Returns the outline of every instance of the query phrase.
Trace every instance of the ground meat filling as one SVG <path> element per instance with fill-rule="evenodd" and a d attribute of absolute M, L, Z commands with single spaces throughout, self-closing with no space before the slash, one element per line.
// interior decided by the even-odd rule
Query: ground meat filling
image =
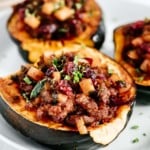
<path fill-rule="evenodd" d="M 115 117 L 118 106 L 126 104 L 122 99 L 122 95 L 126 94 L 129 89 L 125 81 L 121 80 L 119 76 L 115 72 L 115 70 L 112 70 L 106 66 L 96 67 L 92 65 L 93 59 L 89 57 L 83 58 L 70 53 L 57 57 L 55 55 L 47 56 L 49 57 L 42 56 L 38 63 L 38 67 L 29 66 L 27 67 L 22 67 L 20 74 L 12 77 L 13 81 L 17 84 L 20 91 L 26 102 L 25 109 L 36 112 L 36 116 L 38 120 L 51 120 L 55 122 L 64 124 L 71 127 L 76 127 L 78 122 L 82 122 L 86 126 L 94 126 L 98 125 L 102 123 L 108 122 L 114 117 Z"/>
<path fill-rule="evenodd" d="M 84 1 L 86 0 L 31 0 L 25 0 L 25 2 L 16 6 L 15 7 L 15 12 L 19 13 L 20 19 L 24 25 L 24 29 L 31 37 L 41 39 L 50 40 L 50 39 L 54 40 L 58 40 L 69 39 L 79 35 L 84 32 L 87 25 L 91 23 L 88 21 L 89 15 L 92 15 L 92 12 L 94 8 L 92 8 L 88 2 L 90 0 Z"/>
<path fill-rule="evenodd" d="M 139 80 L 150 79 L 150 20 L 147 20 L 143 21 L 139 21 L 132 24 L 126 26 L 124 32 L 125 37 L 126 35 L 125 46 L 123 52 L 123 58 L 131 65 L 135 68 L 136 68 L 136 72 L 139 78 Z"/>

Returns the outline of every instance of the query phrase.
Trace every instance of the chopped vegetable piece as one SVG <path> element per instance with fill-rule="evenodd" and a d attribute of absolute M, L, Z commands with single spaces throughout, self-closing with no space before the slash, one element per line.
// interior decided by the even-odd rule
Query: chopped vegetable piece
<path fill-rule="evenodd" d="M 28 70 L 27 74 L 28 76 L 36 81 L 38 81 L 42 79 L 44 75 L 44 73 L 38 69 L 34 67 L 32 67 Z"/>
<path fill-rule="evenodd" d="M 58 72 L 54 71 L 56 72 L 53 72 L 52 77 L 53 75 L 53 80 L 58 81 L 61 79 L 61 75 L 60 72 L 56 71 Z"/>
<path fill-rule="evenodd" d="M 24 82 L 30 85 L 32 82 L 29 77 L 25 76 L 23 80 L 26 81 Z"/>
<path fill-rule="evenodd" d="M 37 97 L 38 95 L 41 91 L 44 85 L 47 80 L 48 79 L 44 79 L 40 81 L 35 85 L 35 86 L 31 92 L 30 97 L 30 99 Z"/>
<path fill-rule="evenodd" d="M 84 79 L 86 78 L 82 79 L 79 83 L 80 86 L 82 91 L 85 95 L 89 95 L 91 92 L 95 91 L 95 89 L 93 85 L 92 80 L 90 78 L 86 79 Z"/>
<path fill-rule="evenodd" d="M 24 22 L 29 26 L 34 29 L 35 29 L 40 25 L 40 21 L 39 18 L 38 18 L 33 15 L 29 15 L 25 17 Z"/>
<path fill-rule="evenodd" d="M 137 125 L 135 125 L 130 128 L 132 129 L 138 129 L 140 127 Z"/>
<path fill-rule="evenodd" d="M 73 81 L 74 83 L 78 83 L 82 77 L 83 75 L 80 71 L 77 71 L 73 72 Z"/>
<path fill-rule="evenodd" d="M 67 20 L 69 18 L 74 14 L 74 10 L 68 7 L 63 7 L 59 9 L 60 10 L 55 11 L 54 15 L 58 20 L 63 21 Z"/>
<path fill-rule="evenodd" d="M 57 96 L 58 101 L 62 103 L 65 103 L 66 102 L 68 98 L 67 95 L 66 95 L 59 93 Z"/>
<path fill-rule="evenodd" d="M 72 78 L 68 75 L 67 75 L 63 78 L 66 80 L 70 80 Z"/>
<path fill-rule="evenodd" d="M 85 124 L 85 123 L 82 117 L 80 117 L 76 118 L 75 122 L 76 120 L 76 125 L 80 134 L 86 134 L 88 132 L 86 127 Z"/>

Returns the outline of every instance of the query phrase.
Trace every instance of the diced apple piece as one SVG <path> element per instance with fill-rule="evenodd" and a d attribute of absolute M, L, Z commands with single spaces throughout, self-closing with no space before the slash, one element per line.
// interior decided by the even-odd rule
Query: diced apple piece
<path fill-rule="evenodd" d="M 28 70 L 27 74 L 29 77 L 36 81 L 38 81 L 42 79 L 44 75 L 44 73 L 38 69 L 34 67 L 32 67 Z"/>
<path fill-rule="evenodd" d="M 54 10 L 54 4 L 50 2 L 47 2 L 43 4 L 42 7 L 42 12 L 47 15 L 50 15 Z"/>
<path fill-rule="evenodd" d="M 36 17 L 33 15 L 29 15 L 25 17 L 24 22 L 29 26 L 34 29 L 36 29 L 40 24 L 40 20 Z"/>
<path fill-rule="evenodd" d="M 60 93 L 59 92 L 57 97 L 59 102 L 64 103 L 67 101 L 68 97 L 68 96 Z"/>
<path fill-rule="evenodd" d="M 146 35 L 143 35 L 143 40 L 146 42 L 150 42 L 150 33 Z"/>
<path fill-rule="evenodd" d="M 65 6 L 57 10 L 54 14 L 54 15 L 58 20 L 63 21 L 67 20 L 69 18 L 74 14 L 74 10 L 68 7 Z"/>
<path fill-rule="evenodd" d="M 54 71 L 52 75 L 53 79 L 53 80 L 58 81 L 60 81 L 61 77 L 61 76 L 60 72 L 56 71 L 55 72 Z"/>
<path fill-rule="evenodd" d="M 141 45 L 143 43 L 143 39 L 140 37 L 136 37 L 138 38 L 133 39 L 131 43 L 135 46 Z"/>
<path fill-rule="evenodd" d="M 88 132 L 86 127 L 85 124 L 83 117 L 79 117 L 75 119 L 76 125 L 78 130 L 80 134 L 87 134 Z"/>
<path fill-rule="evenodd" d="M 142 63 L 140 67 L 141 70 L 145 72 L 150 73 L 150 60 L 149 59 L 145 59 Z"/>
<path fill-rule="evenodd" d="M 135 60 L 135 59 L 139 59 L 139 57 L 136 51 L 137 50 L 132 50 L 130 51 L 129 51 L 127 55 L 128 55 L 128 57 Z"/>
<path fill-rule="evenodd" d="M 89 93 L 95 91 L 95 89 L 91 79 L 89 78 L 87 79 L 83 78 L 79 83 L 80 87 L 82 91 L 85 95 L 89 95 Z"/>

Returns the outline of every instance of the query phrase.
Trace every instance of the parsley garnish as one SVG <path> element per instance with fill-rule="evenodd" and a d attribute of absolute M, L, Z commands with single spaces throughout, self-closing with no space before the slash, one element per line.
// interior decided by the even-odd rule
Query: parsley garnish
<path fill-rule="evenodd" d="M 65 75 L 64 79 L 66 80 L 70 80 L 72 78 L 68 75 Z"/>
<path fill-rule="evenodd" d="M 82 77 L 84 75 L 79 71 L 74 71 L 73 74 L 73 81 L 74 83 L 78 83 Z"/>
<path fill-rule="evenodd" d="M 108 69 L 108 74 L 111 75 L 114 73 L 114 70 L 109 68 Z"/>
<path fill-rule="evenodd" d="M 138 140 L 140 139 L 136 138 L 132 140 L 132 143 L 138 143 L 140 141 Z"/>
<path fill-rule="evenodd" d="M 77 10 L 81 9 L 82 5 L 81 3 L 75 3 L 75 6 Z"/>
<path fill-rule="evenodd" d="M 63 32 L 64 33 L 68 32 L 68 29 L 64 28 L 61 28 L 57 31 L 59 32 Z"/>
<path fill-rule="evenodd" d="M 132 129 L 138 129 L 140 127 L 137 125 L 135 125 L 130 128 Z"/>
<path fill-rule="evenodd" d="M 138 73 L 142 73 L 141 72 L 139 68 L 136 68 L 136 72 Z"/>
<path fill-rule="evenodd" d="M 63 67 L 65 60 L 65 58 L 63 57 L 59 58 L 58 60 L 58 58 L 54 58 L 52 62 L 54 67 L 57 69 L 55 70 L 61 71 Z"/>
<path fill-rule="evenodd" d="M 29 102 L 29 99 L 26 93 L 23 93 L 22 95 L 23 97 L 26 101 L 27 102 Z"/>
<path fill-rule="evenodd" d="M 30 99 L 34 98 L 39 94 L 42 89 L 44 85 L 47 80 L 48 79 L 44 79 L 40 81 L 35 85 L 30 94 Z"/>
<path fill-rule="evenodd" d="M 76 56 L 74 57 L 74 61 L 73 61 L 75 65 L 77 65 L 79 60 L 79 58 L 80 57 Z"/>
<path fill-rule="evenodd" d="M 32 82 L 28 76 L 25 76 L 23 79 L 26 84 L 30 85 Z"/>

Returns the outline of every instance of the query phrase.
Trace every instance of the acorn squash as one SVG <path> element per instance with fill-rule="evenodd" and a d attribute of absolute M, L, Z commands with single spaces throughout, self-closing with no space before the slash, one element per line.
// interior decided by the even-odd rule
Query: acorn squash
<path fill-rule="evenodd" d="M 117 27 L 114 31 L 115 54 L 115 58 L 118 62 L 124 66 L 131 75 L 135 81 L 137 85 L 138 93 L 138 98 L 141 99 L 145 98 L 148 99 L 148 96 L 142 97 L 145 95 L 150 95 L 149 88 L 150 90 L 150 20 L 146 19 L 145 20 L 137 21 Z M 144 94 L 144 95 L 140 95 L 142 94 L 140 93 Z"/>
<path fill-rule="evenodd" d="M 61 48 L 59 51 L 47 51 L 41 56 L 39 61 L 33 65 L 22 66 L 18 72 L 6 77 L 0 79 L 0 111 L 6 120 L 18 130 L 27 136 L 41 143 L 50 145 L 55 149 L 70 149 L 76 148 L 80 150 L 88 149 L 92 149 L 109 144 L 116 138 L 125 127 L 129 120 L 133 110 L 133 106 L 136 93 L 136 89 L 133 81 L 129 74 L 117 63 L 107 56 L 92 48 L 84 47 L 81 45 L 73 45 Z"/>
<path fill-rule="evenodd" d="M 71 1 L 63 0 L 56 0 L 50 1 L 36 0 L 30 1 L 26 0 L 26 1 L 22 3 L 15 6 L 13 12 L 8 21 L 7 27 L 9 33 L 13 40 L 15 40 L 24 59 L 28 61 L 33 62 L 37 61 L 38 57 L 46 50 L 52 50 L 50 49 L 58 50 L 62 47 L 68 44 L 73 43 L 77 43 L 93 47 L 100 48 L 104 40 L 104 32 L 105 32 L 103 19 L 102 18 L 102 11 L 100 7 L 94 0 L 78 1 L 69 0 Z"/>

